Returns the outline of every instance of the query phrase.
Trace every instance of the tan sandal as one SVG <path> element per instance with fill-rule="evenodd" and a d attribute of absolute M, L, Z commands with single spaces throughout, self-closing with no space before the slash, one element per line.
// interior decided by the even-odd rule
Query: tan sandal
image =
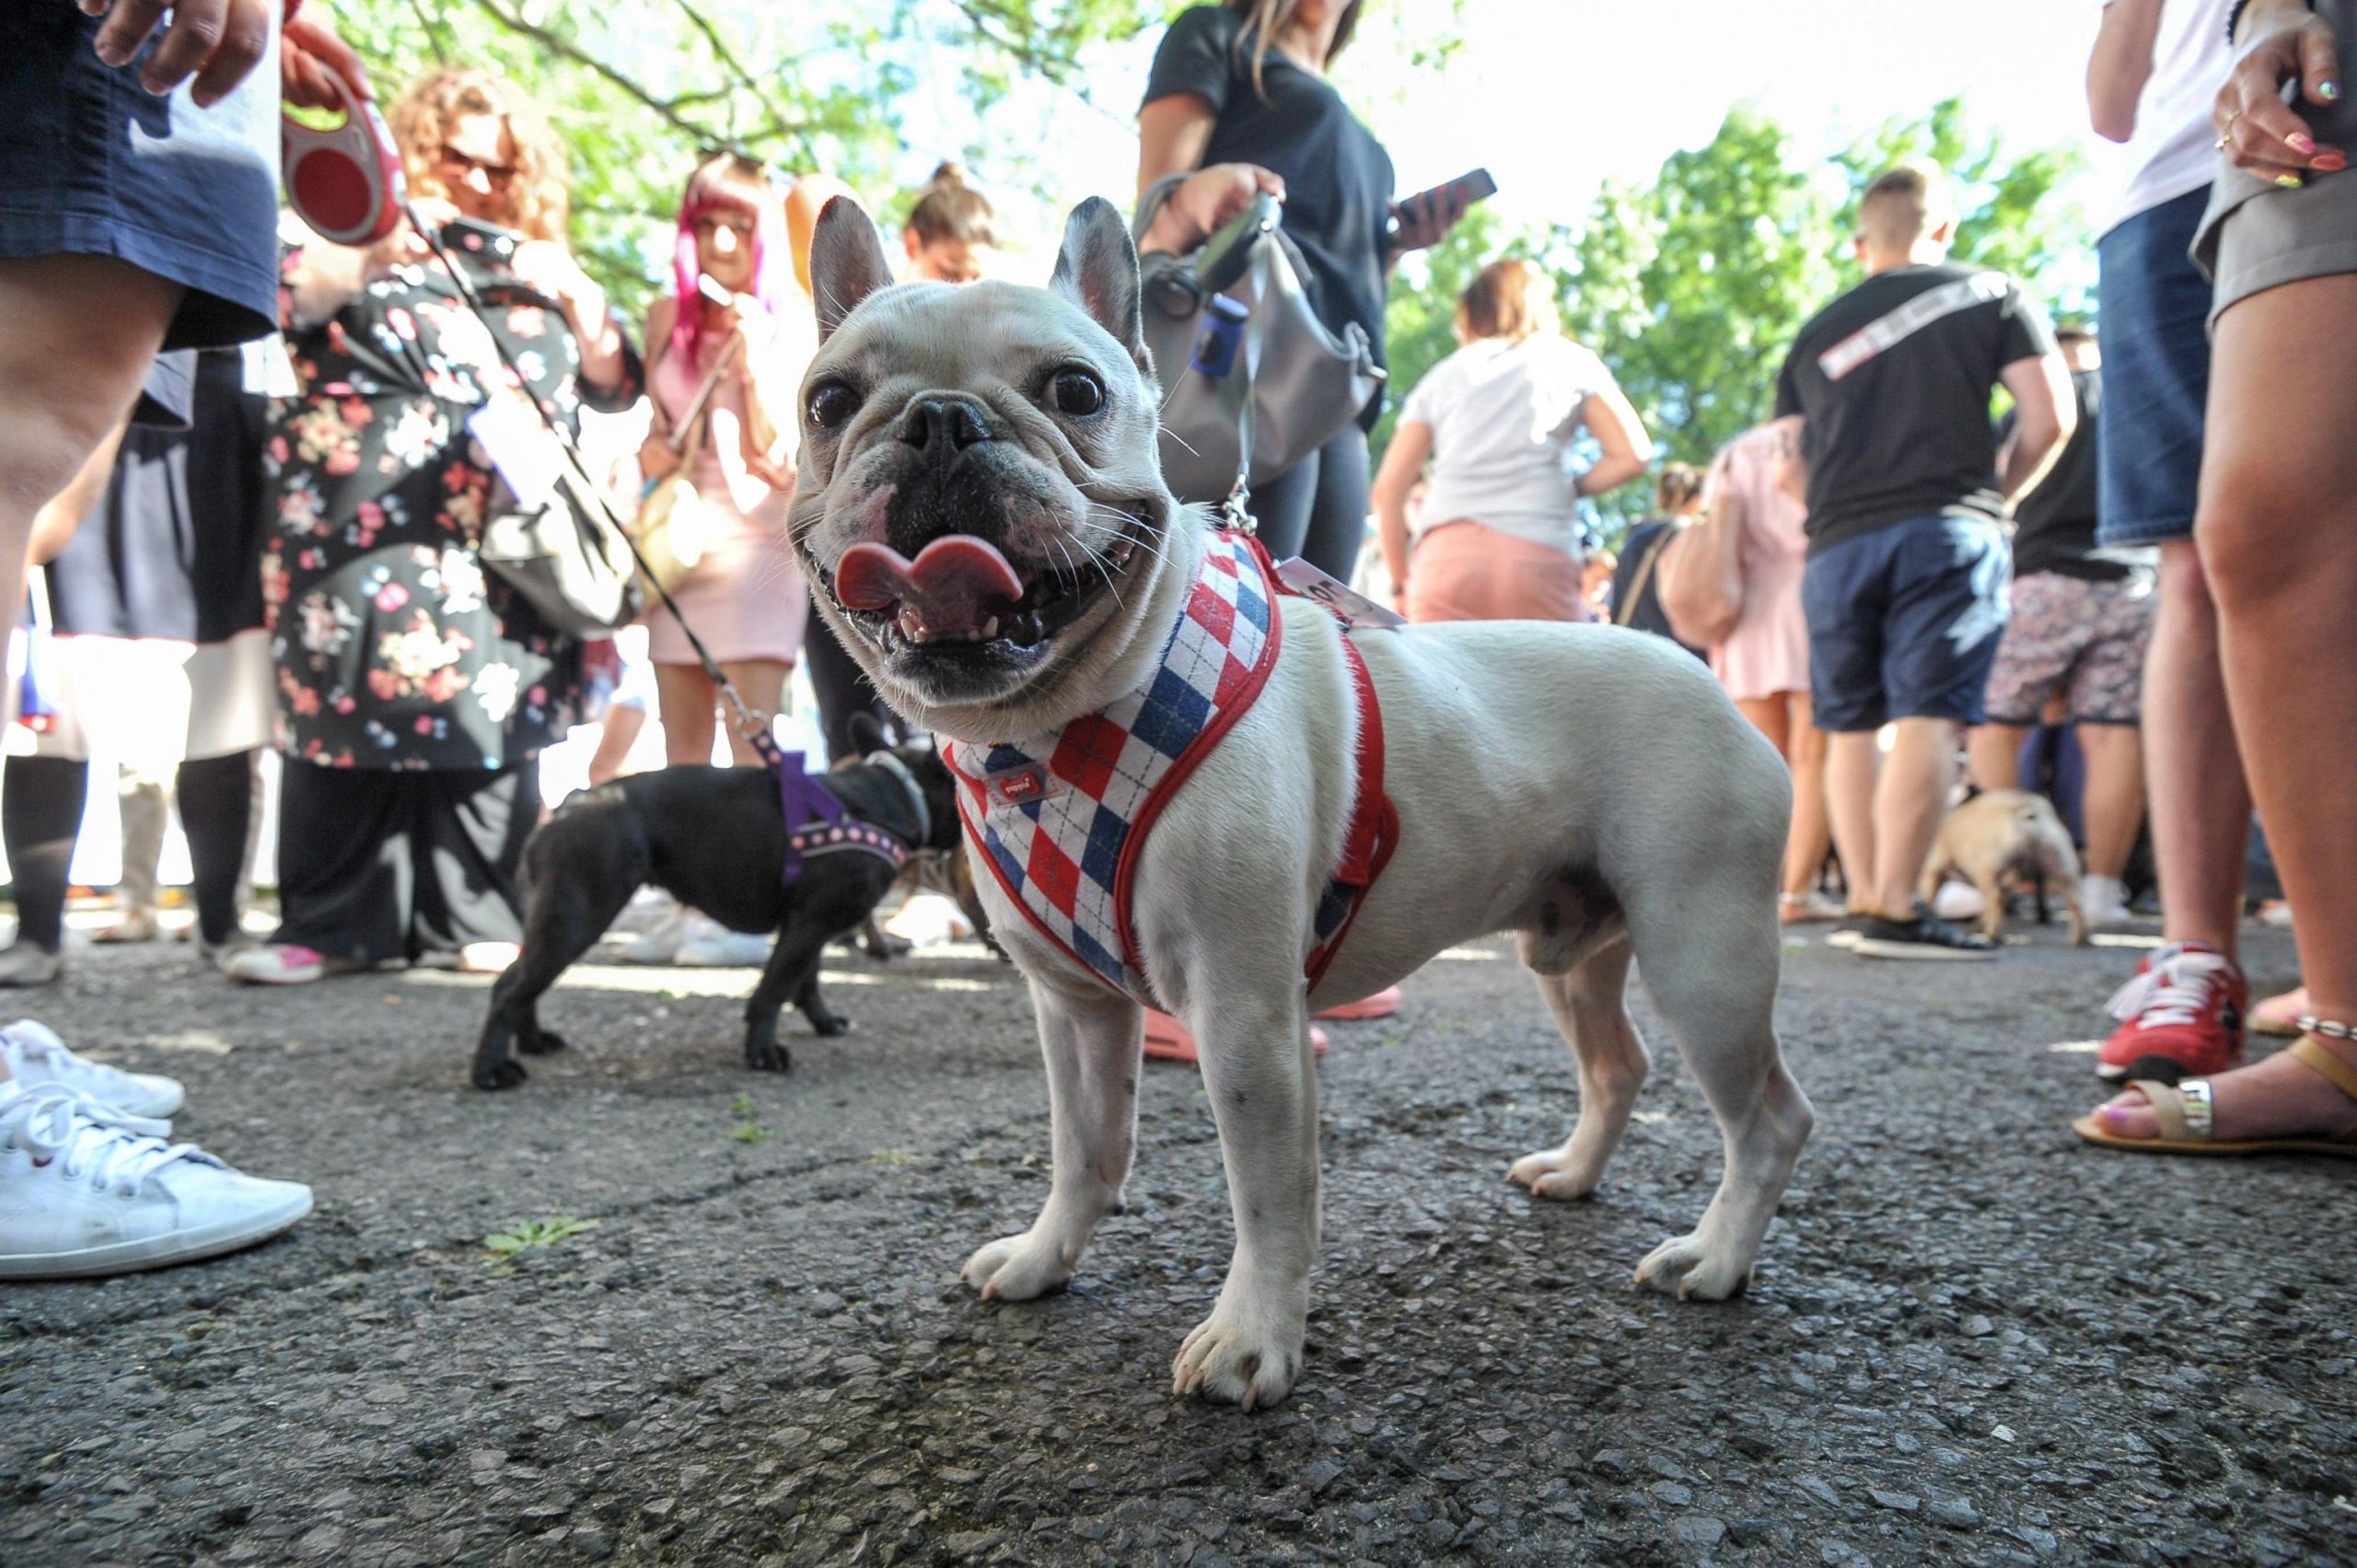
<path fill-rule="evenodd" d="M 2196 1076 L 2173 1086 L 2154 1080 L 2135 1079 L 2128 1086 L 2144 1094 L 2161 1125 L 2160 1138 L 2129 1138 L 2107 1131 L 2093 1111 L 2073 1123 L 2073 1131 L 2084 1141 L 2106 1147 L 2157 1154 L 2209 1156 L 2242 1156 L 2266 1154 L 2305 1154 L 2357 1158 L 2357 1132 L 2331 1138 L 2293 1137 L 2218 1142 L 2212 1139 L 2213 1096 L 2209 1079 Z M 2357 1068 L 2340 1060 L 2311 1036 L 2303 1036 L 2286 1051 L 2353 1099 L 2357 1099 Z"/>

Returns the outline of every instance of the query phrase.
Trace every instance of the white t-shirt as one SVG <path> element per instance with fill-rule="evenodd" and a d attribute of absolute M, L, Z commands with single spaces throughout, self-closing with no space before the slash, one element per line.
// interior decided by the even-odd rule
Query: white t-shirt
<path fill-rule="evenodd" d="M 2212 182 L 2219 163 L 2211 112 L 2216 92 L 2223 83 L 2231 60 L 2224 29 L 2231 0 L 2164 0 L 2154 42 L 2152 69 L 2139 99 L 2133 133 L 2118 156 L 2121 192 L 2101 231 Z M 2107 9 L 2115 0 L 2101 0 Z"/>
<path fill-rule="evenodd" d="M 1616 383 L 1596 354 L 1557 334 L 1539 334 L 1517 343 L 1495 338 L 1475 341 L 1435 366 L 1409 395 L 1399 417 L 1432 427 L 1434 458 L 1418 529 L 1468 518 L 1510 534 L 1575 552 L 1579 545 L 1579 506 L 1569 447 L 1582 426 L 1582 408 L 1589 396 Z"/>

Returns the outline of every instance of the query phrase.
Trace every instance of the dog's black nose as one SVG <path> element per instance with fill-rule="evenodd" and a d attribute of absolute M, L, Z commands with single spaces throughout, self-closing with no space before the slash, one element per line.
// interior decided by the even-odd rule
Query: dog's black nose
<path fill-rule="evenodd" d="M 922 449 L 945 446 L 958 451 L 994 437 L 983 410 L 970 400 L 955 397 L 925 397 L 911 405 L 904 416 L 898 436 L 905 443 Z"/>

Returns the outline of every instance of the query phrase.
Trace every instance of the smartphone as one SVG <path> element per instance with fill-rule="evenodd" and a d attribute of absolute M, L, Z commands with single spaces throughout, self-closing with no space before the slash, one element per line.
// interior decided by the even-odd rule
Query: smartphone
<path fill-rule="evenodd" d="M 1485 168 L 1474 169 L 1443 184 L 1416 193 L 1393 204 L 1391 227 L 1396 229 L 1407 212 L 1424 210 L 1446 197 L 1453 196 L 1463 208 L 1494 195 L 1497 188 L 1493 179 Z"/>

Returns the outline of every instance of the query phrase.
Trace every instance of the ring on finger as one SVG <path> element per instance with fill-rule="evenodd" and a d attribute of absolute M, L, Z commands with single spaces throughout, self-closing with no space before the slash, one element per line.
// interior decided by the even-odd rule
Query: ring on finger
<path fill-rule="evenodd" d="M 2234 125 L 2245 113 L 2244 110 L 2237 108 L 2230 111 L 2221 125 L 2221 133 L 2214 145 L 2217 150 L 2225 150 L 2230 145 Z"/>

